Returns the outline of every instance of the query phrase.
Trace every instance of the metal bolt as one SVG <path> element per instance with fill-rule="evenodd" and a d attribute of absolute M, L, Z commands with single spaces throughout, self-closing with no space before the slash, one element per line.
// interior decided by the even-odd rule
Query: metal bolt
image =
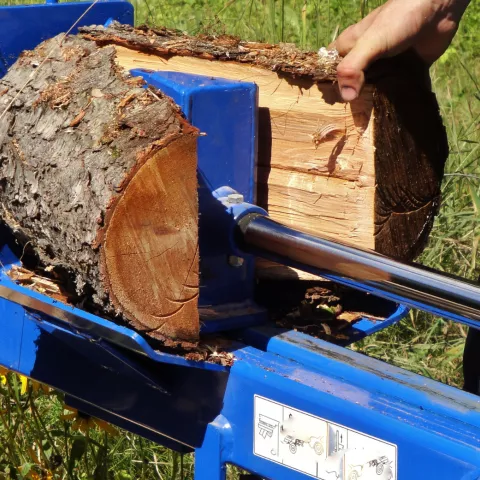
<path fill-rule="evenodd" d="M 241 194 L 235 193 L 237 194 L 229 194 L 227 198 L 228 203 L 233 204 L 239 204 L 243 203 L 244 199 L 243 195 Z"/>
<path fill-rule="evenodd" d="M 233 256 L 229 256 L 228 261 L 230 266 L 235 267 L 237 268 L 242 266 L 244 263 L 244 259 L 240 257 L 232 255 Z"/>

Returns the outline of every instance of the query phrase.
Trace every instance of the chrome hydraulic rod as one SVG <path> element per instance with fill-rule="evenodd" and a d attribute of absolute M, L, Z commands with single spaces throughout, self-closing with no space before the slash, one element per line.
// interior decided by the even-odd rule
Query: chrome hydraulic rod
<path fill-rule="evenodd" d="M 246 252 L 306 271 L 371 294 L 465 324 L 480 329 L 480 288 L 477 284 L 412 263 L 408 264 L 397 261 L 369 250 L 357 248 L 337 241 L 305 234 L 280 224 L 263 215 L 257 214 L 248 214 L 239 221 L 238 230 L 240 248 Z"/>

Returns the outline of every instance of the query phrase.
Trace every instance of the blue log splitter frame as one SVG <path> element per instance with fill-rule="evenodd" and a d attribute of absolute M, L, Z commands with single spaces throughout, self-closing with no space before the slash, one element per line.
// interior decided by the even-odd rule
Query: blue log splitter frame
<path fill-rule="evenodd" d="M 295 479 L 351 480 L 480 479 L 480 403 L 477 397 L 335 345 L 292 331 L 284 331 L 264 325 L 265 312 L 252 301 L 253 259 L 238 252 L 228 232 L 235 221 L 246 212 L 254 211 L 254 171 L 256 151 L 256 85 L 174 73 L 135 71 L 176 100 L 189 120 L 208 135 L 199 138 L 200 229 L 203 277 L 201 305 L 215 305 L 218 316 L 204 319 L 204 332 L 237 328 L 232 351 L 236 359 L 232 368 L 186 360 L 181 357 L 154 351 L 142 337 L 129 329 L 58 302 L 13 283 L 5 273 L 18 259 L 6 245 L 7 232 L 0 231 L 1 260 L 0 289 L 10 288 L 10 300 L 0 299 L 0 364 L 66 392 L 68 404 L 176 450 L 196 453 L 195 480 L 225 480 L 225 465 L 229 462 L 268 479 Z M 40 41 L 67 30 L 90 3 L 67 3 L 0 8 L 0 76 L 24 49 L 35 47 Z M 104 24 L 109 18 L 132 24 L 133 8 L 127 1 L 99 1 L 80 24 Z M 354 338 L 369 334 L 399 320 L 406 310 L 392 305 L 392 315 L 384 322 L 360 321 Z M 237 191 L 244 196 L 244 203 L 229 202 L 228 195 Z M 233 122 L 230 110 L 242 119 L 242 128 Z M 243 255 L 243 261 L 232 264 L 230 258 Z"/>

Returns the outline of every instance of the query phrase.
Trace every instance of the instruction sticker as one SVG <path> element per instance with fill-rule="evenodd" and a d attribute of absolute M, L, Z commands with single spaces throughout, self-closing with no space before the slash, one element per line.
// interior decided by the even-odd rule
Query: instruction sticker
<path fill-rule="evenodd" d="M 254 400 L 254 454 L 319 479 L 324 480 L 397 480 L 397 446 L 380 439 L 365 434 L 259 396 L 255 395 Z"/>

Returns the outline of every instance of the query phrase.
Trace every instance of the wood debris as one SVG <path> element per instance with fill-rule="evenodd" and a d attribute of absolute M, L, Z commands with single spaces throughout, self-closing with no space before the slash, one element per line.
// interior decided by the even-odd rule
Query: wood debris
<path fill-rule="evenodd" d="M 198 350 L 200 351 L 191 352 L 185 355 L 185 359 L 198 362 L 203 361 L 210 363 L 218 364 L 224 366 L 232 366 L 235 360 L 234 356 L 231 352 L 211 350 L 207 348 L 203 349 Z"/>
<path fill-rule="evenodd" d="M 381 321 L 392 313 L 384 301 L 327 281 L 319 282 L 301 282 L 295 281 L 287 282 L 271 281 L 260 283 L 260 293 L 258 301 L 268 308 L 277 327 L 296 330 L 313 336 L 334 342 L 339 342 L 350 339 L 355 332 L 352 326 L 361 319 L 366 318 L 370 320 Z"/>
<path fill-rule="evenodd" d="M 79 125 L 85 116 L 86 114 L 86 112 L 92 101 L 92 99 L 90 99 L 85 107 L 81 110 L 80 111 L 72 121 L 70 122 L 69 127 L 75 127 Z"/>
<path fill-rule="evenodd" d="M 29 288 L 39 293 L 47 295 L 52 298 L 67 304 L 69 303 L 67 295 L 63 292 L 61 288 L 55 280 L 41 276 L 34 272 L 18 265 L 13 265 L 11 269 L 5 273 L 16 283 L 21 286 Z"/>

